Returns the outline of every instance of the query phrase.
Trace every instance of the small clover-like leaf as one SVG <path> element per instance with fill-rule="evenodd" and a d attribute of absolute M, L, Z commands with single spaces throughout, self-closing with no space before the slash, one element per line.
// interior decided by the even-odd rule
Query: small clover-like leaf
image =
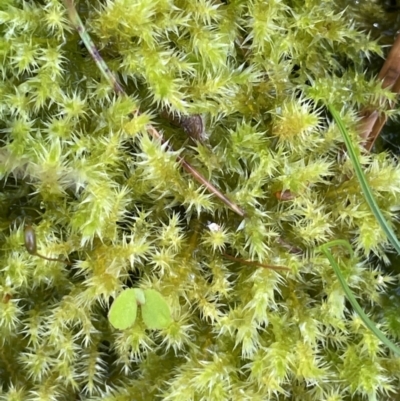
<path fill-rule="evenodd" d="M 138 297 L 135 289 L 126 289 L 119 294 L 114 301 L 109 311 L 108 315 L 108 319 L 110 323 L 114 328 L 122 330 L 132 327 L 135 322 L 137 314 L 137 299 Z"/>
<path fill-rule="evenodd" d="M 152 289 L 144 290 L 145 299 L 146 303 L 142 305 L 142 317 L 145 324 L 149 329 L 162 329 L 168 327 L 172 320 L 170 309 L 167 303 L 160 293 Z"/>

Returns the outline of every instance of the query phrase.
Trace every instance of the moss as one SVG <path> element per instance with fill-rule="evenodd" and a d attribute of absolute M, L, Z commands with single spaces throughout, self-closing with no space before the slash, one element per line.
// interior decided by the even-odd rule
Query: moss
<path fill-rule="evenodd" d="M 118 97 L 100 73 L 69 21 L 65 6 L 58 0 L 33 1 L 7 0 L 0 3 L 0 110 L 1 120 L 0 176 L 2 184 L 0 219 L 1 251 L 0 296 L 0 399 L 9 401 L 80 400 L 272 400 L 383 400 L 399 386 L 399 361 L 371 335 L 345 301 L 344 294 L 327 260 L 313 252 L 316 246 L 335 239 L 349 240 L 358 251 L 358 260 L 350 260 L 338 251 L 336 256 L 357 299 L 374 321 L 396 341 L 400 334 L 396 316 L 384 295 L 388 287 L 398 285 L 398 279 L 367 263 L 371 252 L 383 261 L 389 246 L 366 204 L 343 149 L 340 134 L 321 106 L 327 102 L 342 110 L 345 122 L 356 140 L 357 109 L 363 106 L 382 108 L 382 99 L 394 97 L 365 73 L 369 58 L 383 54 L 380 45 L 361 30 L 366 28 L 355 8 L 341 9 L 332 1 L 294 1 L 128 0 L 79 2 L 77 9 L 105 61 L 129 94 Z M 154 288 L 169 302 L 174 321 L 166 330 L 148 331 L 139 318 L 132 329 L 117 331 L 110 326 L 106 315 L 113 298 L 125 287 Z M 390 220 L 400 200 L 400 169 L 388 154 L 359 156 L 379 204 Z M 243 219 L 203 188 L 180 165 L 176 158 L 180 154 L 247 214 Z M 41 259 L 24 249 L 24 220 L 34 227 L 39 253 L 50 258 L 70 259 L 71 265 Z M 201 116 L 205 134 L 201 143 L 194 144 L 176 120 Z M 147 136 L 146 125 L 153 122 L 175 150 Z M 241 263 L 239 259 L 290 268 L 276 271 Z M 284 192 L 291 194 L 286 200 L 275 194 Z"/>

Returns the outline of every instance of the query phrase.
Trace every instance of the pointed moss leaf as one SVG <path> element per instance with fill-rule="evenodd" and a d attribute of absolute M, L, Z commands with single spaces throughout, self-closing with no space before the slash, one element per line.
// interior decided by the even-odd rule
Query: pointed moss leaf
<path fill-rule="evenodd" d="M 112 326 L 117 329 L 123 330 L 128 328 L 132 326 L 135 322 L 137 314 L 137 297 L 136 293 L 134 289 L 128 289 L 121 292 L 114 301 L 109 311 L 108 315 L 108 319 Z"/>
<path fill-rule="evenodd" d="M 145 304 L 145 298 L 144 291 L 138 288 L 134 288 L 135 293 L 136 297 L 137 303 L 141 305 Z"/>
<path fill-rule="evenodd" d="M 162 329 L 167 327 L 172 321 L 171 313 L 169 307 L 167 303 L 160 293 L 152 289 L 148 289 L 144 291 L 146 303 L 142 306 L 142 317 L 145 324 L 149 329 Z"/>

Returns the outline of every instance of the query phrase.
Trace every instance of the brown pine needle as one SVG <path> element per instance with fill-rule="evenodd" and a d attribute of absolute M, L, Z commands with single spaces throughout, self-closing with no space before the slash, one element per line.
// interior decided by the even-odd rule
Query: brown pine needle
<path fill-rule="evenodd" d="M 64 0 L 70 19 L 94 61 L 103 75 L 113 88 L 117 94 L 127 96 L 124 90 L 101 56 L 86 30 L 75 8 L 73 0 Z M 218 198 L 228 206 L 229 208 L 243 218 L 246 213 L 237 205 L 231 201 L 199 172 L 182 157 L 178 155 L 177 159 L 182 166 L 196 181 L 205 186 L 207 190 Z M 163 136 L 150 124 L 146 127 L 148 133 L 154 138 L 163 142 Z M 135 110 L 136 115 L 140 113 Z"/>
<path fill-rule="evenodd" d="M 234 257 L 226 253 L 223 253 L 223 256 L 228 259 L 245 265 L 261 267 L 263 268 L 275 270 L 284 270 L 289 271 L 290 269 L 286 267 L 282 266 L 279 266 L 264 264 L 253 261 L 250 261 Z"/>

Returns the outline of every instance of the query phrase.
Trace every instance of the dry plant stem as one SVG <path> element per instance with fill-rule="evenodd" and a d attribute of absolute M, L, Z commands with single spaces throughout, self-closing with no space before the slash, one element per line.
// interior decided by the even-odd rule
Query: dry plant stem
<path fill-rule="evenodd" d="M 87 49 L 105 78 L 106 78 L 113 88 L 115 92 L 119 95 L 124 94 L 124 90 L 115 77 L 99 53 L 95 45 L 91 39 L 84 26 L 82 21 L 79 16 L 75 8 L 73 0 L 64 0 L 70 19 L 70 20 L 79 34 Z"/>
<path fill-rule="evenodd" d="M 400 35 L 398 35 L 384 64 L 378 76 L 378 79 L 382 80 L 382 88 L 392 87 L 392 91 L 396 93 L 400 93 Z M 361 137 L 365 139 L 364 146 L 366 150 L 370 151 L 386 122 L 386 118 L 383 114 L 379 114 L 376 110 L 372 111 L 365 110 L 360 114 L 364 115 L 361 121 Z"/>
<path fill-rule="evenodd" d="M 70 19 L 99 69 L 118 95 L 123 95 L 127 96 L 124 90 L 115 77 L 102 58 L 86 30 L 74 6 L 73 0 L 64 0 Z M 214 186 L 182 157 L 178 155 L 177 159 L 184 169 L 193 176 L 195 180 L 206 187 L 209 192 L 213 194 L 226 204 L 229 208 L 242 217 L 245 217 L 245 212 L 237 205 L 231 201 Z M 150 124 L 146 128 L 148 133 L 154 138 L 164 142 L 162 135 Z M 137 111 L 134 111 L 133 114 L 141 114 Z"/>
<path fill-rule="evenodd" d="M 303 251 L 299 248 L 293 245 L 288 242 L 282 237 L 278 237 L 277 239 L 277 243 L 278 243 L 290 253 L 294 255 L 302 255 L 303 253 Z"/>
<path fill-rule="evenodd" d="M 37 253 L 33 256 L 35 256 L 39 257 L 48 261 L 55 262 L 57 262 L 65 264 L 69 266 L 72 266 L 72 263 L 68 260 L 65 259 L 51 258 L 44 256 L 38 253 Z"/>
<path fill-rule="evenodd" d="M 284 270 L 289 271 L 290 269 L 286 267 L 282 266 L 277 266 L 264 264 L 252 261 L 249 261 L 242 259 L 234 257 L 226 253 L 223 253 L 223 256 L 228 259 L 245 265 L 254 266 L 270 269 L 275 270 Z"/>
<path fill-rule="evenodd" d="M 398 79 L 400 75 L 400 35 L 398 35 L 380 72 L 377 78 L 383 80 L 382 86 L 385 88 L 391 86 L 393 86 Z"/>
<path fill-rule="evenodd" d="M 222 193 L 214 186 L 207 180 L 182 157 L 178 155 L 177 159 L 184 169 L 189 173 L 200 183 L 205 186 L 210 193 L 212 193 L 226 204 L 232 210 L 242 217 L 245 217 L 245 212 L 241 208 L 231 201 Z M 150 123 L 147 127 L 147 131 L 152 137 L 163 141 L 163 137 Z"/>

